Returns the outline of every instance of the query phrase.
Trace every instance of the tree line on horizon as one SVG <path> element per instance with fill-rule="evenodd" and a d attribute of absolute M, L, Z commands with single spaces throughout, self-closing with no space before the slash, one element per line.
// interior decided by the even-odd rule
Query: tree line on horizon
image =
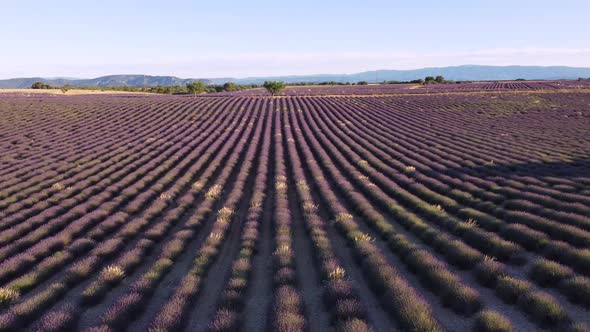
<path fill-rule="evenodd" d="M 286 86 L 329 85 L 336 85 L 340 86 L 353 85 L 368 85 L 369 81 L 349 82 L 338 82 L 334 81 L 318 82 L 307 82 L 285 83 L 281 81 L 265 81 L 263 85 L 253 84 L 237 84 L 233 82 L 227 82 L 223 84 L 219 84 L 207 85 L 200 81 L 194 81 L 185 85 L 167 86 L 79 86 L 74 87 L 68 84 L 61 86 L 54 86 L 41 82 L 36 82 L 32 84 L 31 89 L 59 89 L 64 93 L 71 89 L 111 91 L 142 92 L 164 94 L 194 94 L 224 92 L 232 92 L 263 87 L 274 96 L 282 91 Z M 427 76 L 423 79 L 418 79 L 407 81 L 397 81 L 393 80 L 378 82 L 375 84 L 420 84 L 424 85 L 435 84 L 452 84 L 467 83 L 472 81 L 459 81 L 447 80 L 441 75 L 436 76 Z M 514 81 L 526 81 L 525 79 L 519 78 Z M 584 80 L 584 78 L 579 78 L 578 81 Z"/>
<path fill-rule="evenodd" d="M 36 82 L 32 84 L 31 89 L 61 89 L 64 93 L 71 89 L 90 90 L 113 91 L 140 92 L 167 94 L 194 94 L 220 92 L 229 92 L 255 88 L 261 87 L 255 84 L 243 85 L 239 85 L 232 82 L 228 82 L 224 84 L 206 85 L 202 82 L 196 81 L 185 85 L 165 86 L 160 85 L 156 86 L 74 86 L 69 85 L 59 86 L 54 86 L 41 82 Z"/>

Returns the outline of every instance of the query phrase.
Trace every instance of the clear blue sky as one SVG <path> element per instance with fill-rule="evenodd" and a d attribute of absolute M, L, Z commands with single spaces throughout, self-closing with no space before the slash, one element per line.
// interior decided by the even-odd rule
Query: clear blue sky
<path fill-rule="evenodd" d="M 465 64 L 488 64 L 501 65 L 516 64 L 590 66 L 590 0 L 503 0 L 307 1 L 211 1 L 102 1 L 40 1 L 2 1 L 0 8 L 0 30 L 3 34 L 0 51 L 0 78 L 31 76 L 45 76 L 94 77 L 107 74 L 130 73 L 173 75 L 184 77 L 210 77 L 326 73 L 347 73 L 378 69 L 400 69 Z"/>

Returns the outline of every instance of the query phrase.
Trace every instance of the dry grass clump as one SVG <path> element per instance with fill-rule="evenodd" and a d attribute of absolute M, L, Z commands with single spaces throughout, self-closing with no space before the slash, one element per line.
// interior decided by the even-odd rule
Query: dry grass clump
<path fill-rule="evenodd" d="M 101 273 L 100 278 L 105 282 L 110 283 L 114 283 L 119 281 L 124 278 L 125 274 L 124 270 L 119 266 L 115 265 L 110 265 L 106 267 L 105 267 Z"/>
<path fill-rule="evenodd" d="M 307 202 L 303 204 L 303 208 L 304 212 L 309 213 L 316 212 L 320 206 L 315 204 Z"/>
<path fill-rule="evenodd" d="M 340 213 L 336 216 L 335 220 L 338 222 L 349 220 L 353 218 L 353 216 L 351 214 L 347 213 Z"/>
<path fill-rule="evenodd" d="M 231 216 L 233 215 L 234 211 L 231 209 L 224 206 L 224 207 L 218 210 L 217 215 L 217 221 L 223 223 L 227 224 L 228 223 L 231 221 Z"/>
<path fill-rule="evenodd" d="M 343 268 L 339 267 L 337 267 L 332 270 L 328 272 L 328 279 L 332 281 L 333 281 L 346 278 L 346 272 Z"/>
<path fill-rule="evenodd" d="M 369 178 L 366 176 L 362 175 L 358 175 L 357 178 L 362 181 L 365 182 L 365 181 L 369 181 Z"/>
<path fill-rule="evenodd" d="M 195 181 L 197 182 L 193 183 L 192 187 L 196 192 L 200 192 L 203 188 L 205 184 L 203 181 Z"/>
<path fill-rule="evenodd" d="M 1 288 L 0 289 L 0 307 L 6 307 L 13 303 L 18 299 L 20 295 L 18 291 L 8 288 L 3 287 Z"/>
<path fill-rule="evenodd" d="M 58 183 L 53 184 L 52 187 L 55 190 L 61 191 L 61 190 L 65 189 L 65 186 L 64 186 L 58 182 Z"/>
<path fill-rule="evenodd" d="M 166 201 L 170 201 L 172 199 L 172 195 L 168 193 L 161 193 L 159 197 L 161 200 Z"/>
<path fill-rule="evenodd" d="M 369 165 L 369 162 L 366 160 L 359 160 L 358 163 L 360 167 L 365 167 Z"/>
<path fill-rule="evenodd" d="M 412 166 L 406 166 L 404 169 L 405 173 L 412 173 L 416 171 L 416 167 Z"/>
<path fill-rule="evenodd" d="M 353 241 L 357 243 L 368 242 L 373 242 L 373 238 L 369 235 L 365 233 L 359 232 L 352 232 L 354 233 L 350 236 Z"/>
<path fill-rule="evenodd" d="M 213 232 L 209 234 L 209 238 L 210 238 L 212 242 L 216 243 L 223 239 L 224 236 L 223 233 L 219 232 Z"/>
<path fill-rule="evenodd" d="M 433 205 L 432 208 L 437 211 L 444 214 L 445 210 L 442 206 L 443 205 L 437 204 L 435 205 Z"/>
<path fill-rule="evenodd" d="M 281 192 L 286 191 L 287 187 L 287 186 L 286 182 L 278 181 L 275 185 L 276 190 Z"/>
<path fill-rule="evenodd" d="M 275 250 L 274 254 L 276 255 L 280 255 L 291 254 L 291 249 L 289 245 L 283 244 L 285 245 L 281 245 Z"/>
<path fill-rule="evenodd" d="M 221 195 L 222 191 L 222 186 L 216 184 L 209 189 L 205 195 L 205 197 L 212 199 L 216 199 L 217 198 Z"/>

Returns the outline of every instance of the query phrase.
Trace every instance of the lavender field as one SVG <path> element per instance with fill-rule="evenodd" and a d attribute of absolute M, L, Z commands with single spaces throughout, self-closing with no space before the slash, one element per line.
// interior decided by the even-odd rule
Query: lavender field
<path fill-rule="evenodd" d="M 286 96 L 270 97 L 258 90 L 203 96 L 98 95 L 86 96 L 46 96 L 0 95 L 0 331 L 12 331 L 530 331 L 539 330 L 588 331 L 590 323 L 590 92 L 582 83 L 557 81 L 459 84 L 413 89 L 403 85 L 339 87 L 287 88 Z"/>
<path fill-rule="evenodd" d="M 585 90 L 590 88 L 590 79 L 581 80 L 525 81 L 473 82 L 458 83 L 430 84 L 381 84 L 359 85 L 327 85 L 305 86 L 289 86 L 282 92 L 278 95 L 289 96 L 346 95 L 380 95 L 407 94 L 458 93 L 480 91 L 478 92 L 539 91 L 564 90 Z M 262 88 L 238 91 L 217 93 L 218 96 L 271 96 L 264 88 Z"/>

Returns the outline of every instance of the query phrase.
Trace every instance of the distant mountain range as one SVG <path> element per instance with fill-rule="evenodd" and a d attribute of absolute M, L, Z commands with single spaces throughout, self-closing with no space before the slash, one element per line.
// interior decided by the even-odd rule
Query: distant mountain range
<path fill-rule="evenodd" d="M 0 88 L 29 88 L 34 82 L 41 82 L 54 86 L 62 86 L 68 84 L 74 86 L 165 86 L 182 85 L 195 81 L 201 81 L 207 84 L 222 84 L 228 82 L 234 82 L 240 84 L 260 84 L 267 80 L 277 80 L 292 83 L 302 82 L 315 83 L 331 81 L 340 82 L 351 82 L 366 81 L 371 82 L 394 81 L 408 81 L 431 76 L 441 75 L 450 80 L 470 81 L 493 80 L 536 79 L 545 80 L 586 78 L 590 77 L 590 68 L 558 66 L 498 66 L 464 65 L 459 66 L 428 68 L 409 70 L 385 70 L 369 71 L 351 74 L 326 74 L 236 78 L 194 78 L 184 79 L 172 76 L 126 75 L 111 75 L 92 79 L 46 78 L 37 77 L 29 78 L 19 78 L 0 80 Z"/>
<path fill-rule="evenodd" d="M 39 77 L 25 78 L 19 78 L 0 80 L 0 88 L 8 89 L 13 88 L 30 88 L 33 83 L 40 82 L 54 86 L 62 86 L 68 84 L 74 86 L 97 86 L 101 87 L 116 86 L 165 86 L 184 85 L 187 83 L 195 81 L 202 81 L 206 83 L 210 83 L 209 81 L 197 79 L 183 79 L 172 76 L 128 75 L 111 75 L 90 79 L 60 78 L 43 78 Z"/>

